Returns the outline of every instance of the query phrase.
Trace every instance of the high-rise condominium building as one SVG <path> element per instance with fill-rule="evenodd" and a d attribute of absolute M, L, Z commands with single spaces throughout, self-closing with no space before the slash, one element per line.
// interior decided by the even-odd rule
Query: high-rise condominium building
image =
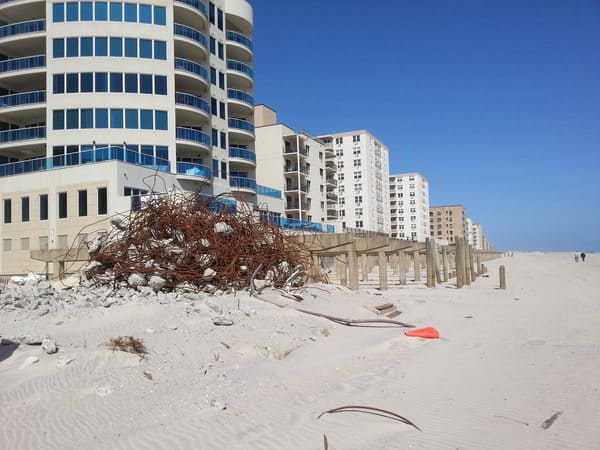
<path fill-rule="evenodd" d="M 254 145 L 253 10 L 246 0 L 204 0 L 72 1 L 6 0 L 0 2 L 0 192 L 2 204 L 0 273 L 23 272 L 23 262 L 30 249 L 63 247 L 86 236 L 78 235 L 82 226 L 130 208 L 131 197 L 150 191 L 163 192 L 174 187 L 211 195 L 232 191 L 243 201 L 268 205 L 278 193 L 270 190 L 257 198 Z"/>
<path fill-rule="evenodd" d="M 460 205 L 452 205 L 448 206 L 440 206 L 430 207 L 430 237 L 445 240 L 452 242 L 458 237 L 468 238 L 465 212 L 465 208 Z"/>
<path fill-rule="evenodd" d="M 354 228 L 388 234 L 390 233 L 389 186 L 389 150 L 384 144 L 366 130 L 332 134 L 321 137 L 327 149 L 333 149 L 337 169 L 338 219 L 341 223 L 342 228 Z"/>
<path fill-rule="evenodd" d="M 278 122 L 276 112 L 265 105 L 258 105 L 255 111 L 256 137 L 257 177 L 264 183 L 284 192 L 284 204 L 285 218 L 292 224 L 303 225 L 311 229 L 326 231 L 328 222 L 336 221 L 336 210 L 337 196 L 334 191 L 337 184 L 335 162 L 327 158 L 328 152 L 332 154 L 332 150 L 326 147 L 322 141 L 306 132 L 298 132 L 284 124 Z"/>
<path fill-rule="evenodd" d="M 428 180 L 422 175 L 418 173 L 405 173 L 405 174 L 390 175 L 389 181 L 390 197 L 389 204 L 391 219 L 391 237 L 416 241 L 423 242 L 430 234 L 429 197 L 429 187 Z"/>

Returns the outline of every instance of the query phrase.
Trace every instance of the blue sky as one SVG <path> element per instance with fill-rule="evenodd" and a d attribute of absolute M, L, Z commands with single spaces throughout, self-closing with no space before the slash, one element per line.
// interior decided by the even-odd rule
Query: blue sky
<path fill-rule="evenodd" d="M 600 251 L 600 0 L 404 0 L 369 2 L 349 0 L 306 0 L 299 2 L 276 0 L 252 0 L 255 12 L 256 100 L 274 107 L 281 121 L 316 134 L 367 128 L 390 147 L 390 172 L 422 171 L 430 180 L 431 204 L 465 204 L 471 217 L 484 224 L 485 231 L 498 249 Z"/>

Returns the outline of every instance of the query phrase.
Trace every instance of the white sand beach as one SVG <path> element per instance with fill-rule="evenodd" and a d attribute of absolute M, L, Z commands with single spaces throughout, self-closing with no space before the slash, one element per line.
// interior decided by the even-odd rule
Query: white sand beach
<path fill-rule="evenodd" d="M 115 305 L 108 308 L 79 308 L 28 319 L 17 311 L 0 315 L 0 336 L 45 335 L 55 338 L 60 351 L 49 356 L 38 345 L 0 346 L 0 448 L 8 450 L 49 449 L 322 449 L 325 434 L 332 450 L 401 449 L 600 449 L 600 257 L 590 254 L 585 263 L 575 263 L 571 254 L 520 254 L 488 263 L 490 278 L 479 278 L 472 286 L 458 290 L 451 284 L 430 289 L 414 286 L 354 292 L 334 285 L 320 285 L 307 289 L 301 308 L 348 318 L 375 318 L 372 307 L 390 301 L 403 312 L 397 319 L 421 327 L 432 326 L 440 330 L 441 340 L 428 340 L 405 337 L 406 328 L 350 328 L 288 309 L 281 309 L 244 295 L 207 298 L 193 303 Z M 363 405 L 391 410 L 413 421 L 422 431 L 381 416 L 352 412 L 316 416 L 324 411 L 346 405 Z M 128 353 L 110 351 L 103 345 L 111 336 L 130 335 L 143 339 L 150 353 L 145 360 Z M 507 267 L 508 290 L 497 290 L 499 264 Z M 227 327 L 212 325 L 219 308 L 235 323 Z M 293 307 L 300 306 L 273 291 L 263 294 Z M 23 366 L 29 356 L 40 361 Z M 554 422 L 541 426 L 555 414 Z"/>

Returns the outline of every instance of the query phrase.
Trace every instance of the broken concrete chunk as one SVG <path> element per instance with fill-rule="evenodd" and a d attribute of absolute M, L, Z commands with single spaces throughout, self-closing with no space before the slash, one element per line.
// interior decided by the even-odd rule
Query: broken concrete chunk
<path fill-rule="evenodd" d="M 216 275 L 217 274 L 216 271 L 210 268 L 206 268 L 203 274 L 203 279 L 206 281 L 211 281 Z"/>
<path fill-rule="evenodd" d="M 41 348 L 48 354 L 54 354 L 58 352 L 58 348 L 55 341 L 51 339 L 44 339 L 41 344 Z"/>
<path fill-rule="evenodd" d="M 214 228 L 214 232 L 220 234 L 230 234 L 233 232 L 233 228 L 228 224 L 224 222 L 219 222 L 215 224 Z"/>
<path fill-rule="evenodd" d="M 126 229 L 126 224 L 125 220 L 122 217 L 116 216 L 112 218 L 111 218 L 110 222 L 112 226 L 122 231 Z"/>
<path fill-rule="evenodd" d="M 155 275 L 150 278 L 148 282 L 148 286 L 150 287 L 156 292 L 160 291 L 166 284 L 166 280 L 164 278 Z"/>
<path fill-rule="evenodd" d="M 137 273 L 133 273 L 128 277 L 127 281 L 130 287 L 134 288 L 135 289 L 141 286 L 145 286 L 146 282 L 145 277 L 141 274 Z"/>

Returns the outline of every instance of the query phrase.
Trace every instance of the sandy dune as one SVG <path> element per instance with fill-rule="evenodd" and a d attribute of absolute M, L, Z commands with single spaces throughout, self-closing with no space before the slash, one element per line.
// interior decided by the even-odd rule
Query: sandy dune
<path fill-rule="evenodd" d="M 443 339 L 429 341 L 405 337 L 402 330 L 389 328 L 349 328 L 242 296 L 217 298 L 192 304 L 138 305 L 74 311 L 27 321 L 8 314 L 0 317 L 0 335 L 47 334 L 56 339 L 61 350 L 49 356 L 38 347 L 22 345 L 17 348 L 0 347 L 0 449 L 323 449 L 323 434 L 327 435 L 330 449 L 600 449 L 600 257 L 591 254 L 588 262 L 575 264 L 569 254 L 526 254 L 488 263 L 491 275 L 460 291 L 450 285 L 427 290 L 416 286 L 393 288 L 382 295 L 374 290 L 352 293 L 340 287 L 321 285 L 306 292 L 303 308 L 353 318 L 374 318 L 369 308 L 390 301 L 404 312 L 398 319 L 420 326 L 436 326 Z M 316 418 L 324 410 L 350 404 L 367 405 L 392 410 L 414 421 L 423 431 L 374 415 L 347 412 Z M 132 354 L 110 352 L 102 345 L 109 337 L 130 334 L 144 339 L 151 353 L 145 361 Z M 211 322 L 219 306 L 235 323 L 230 327 L 216 327 Z M 509 290 L 496 290 L 498 264 L 507 266 Z M 29 356 L 38 357 L 40 362 L 21 368 Z M 546 429 L 541 425 L 558 412 L 555 421 Z"/>

